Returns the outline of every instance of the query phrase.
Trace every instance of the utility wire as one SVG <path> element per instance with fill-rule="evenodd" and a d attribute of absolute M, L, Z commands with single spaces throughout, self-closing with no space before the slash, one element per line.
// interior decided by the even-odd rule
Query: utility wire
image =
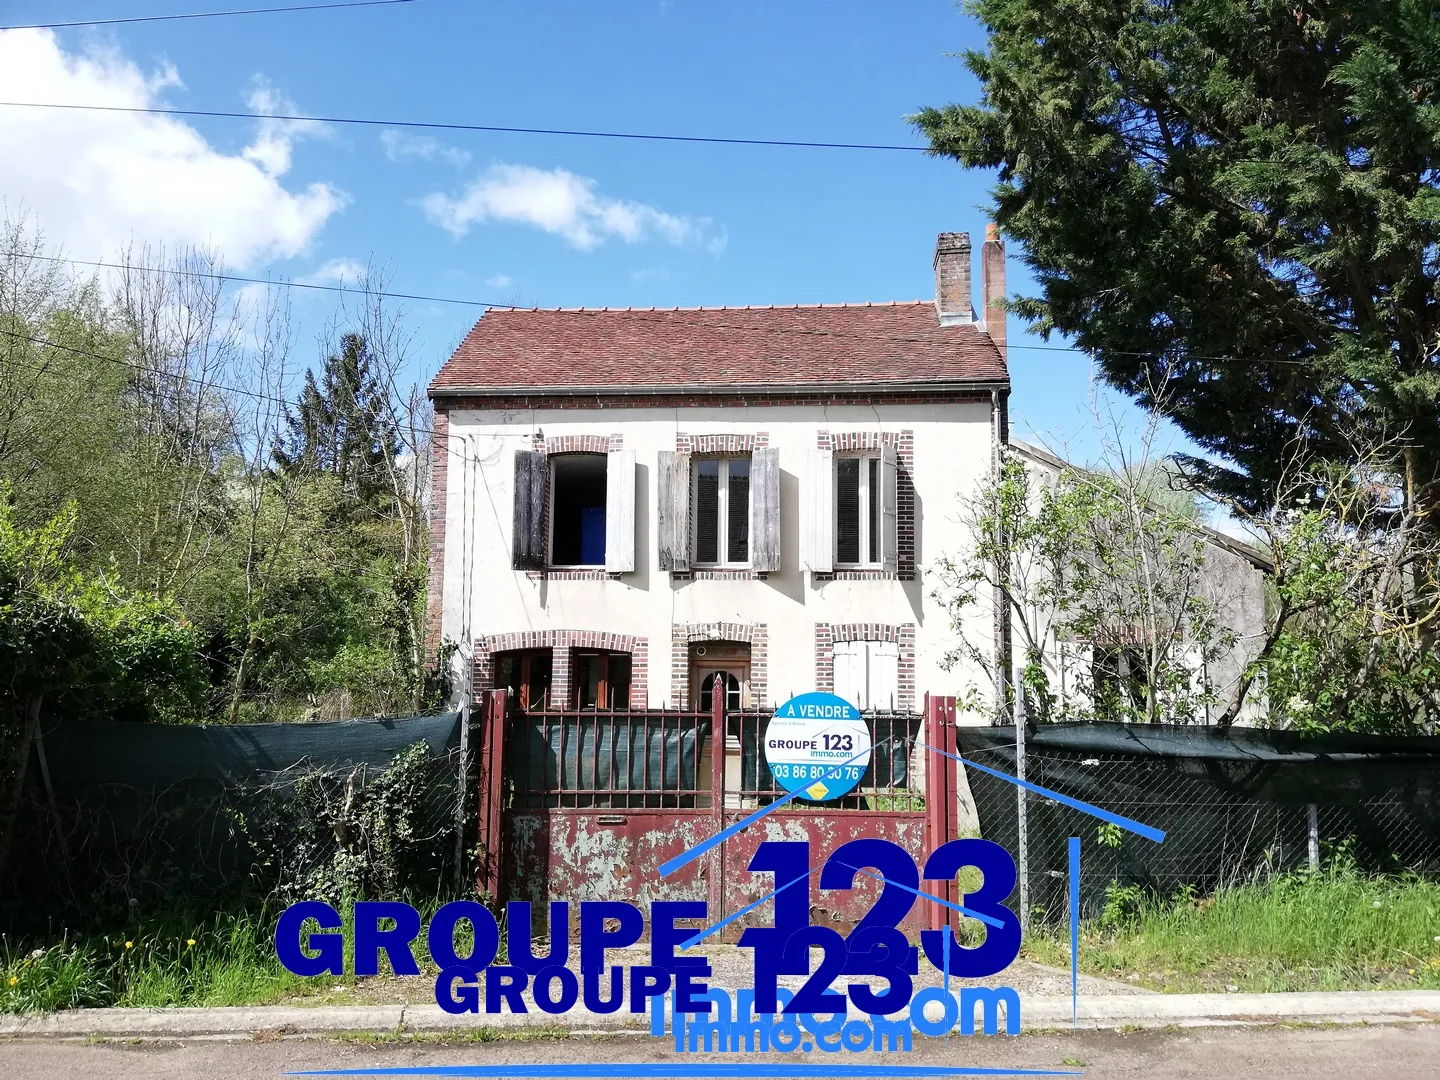
<path fill-rule="evenodd" d="M 357 293 L 387 298 L 515 311 L 550 310 L 533 306 L 375 290 L 176 269 L 150 267 L 24 252 L 8 252 L 7 256 L 94 267 L 153 274 L 198 277 L 213 280 L 351 294 Z M 848 336 L 835 331 L 816 328 L 774 327 L 730 322 L 720 326 L 694 319 L 676 318 L 686 313 L 684 309 L 617 308 L 564 309 L 566 314 L 583 317 L 622 313 L 639 320 L 658 322 L 674 325 L 677 321 L 695 325 L 705 325 L 717 330 L 736 330 L 804 336 Z M 1186 354 L 1187 359 L 1240 363 L 1311 366 L 1311 361 L 1260 357 L 1247 359 L 1231 356 L 1203 354 Z M 1006 349 L 1070 353 L 1086 356 L 1093 364 L 1093 353 L 1074 346 L 1037 345 L 1010 342 Z M 933 341 L 911 335 L 877 335 L 884 340 L 900 343 L 932 345 Z M 1161 353 L 1117 350 L 1104 350 L 1114 355 L 1158 358 Z M 703 309 L 710 311 L 742 312 L 745 307 Z M 775 310 L 788 310 L 788 305 L 774 305 Z M 888 306 L 888 301 L 874 306 Z"/>
<path fill-rule="evenodd" d="M 474 124 L 262 113 L 257 112 L 149 107 L 133 107 L 35 102 L 0 102 L 0 107 L 29 108 L 175 116 L 306 122 L 377 127 L 563 136 L 664 142 L 804 148 L 922 152 L 930 152 L 928 147 L 909 145 L 720 137 Z"/>
<path fill-rule="evenodd" d="M 415 2 L 415 0 L 347 0 L 342 2 L 311 4 L 152 16 L 144 16 L 5 26 L 0 26 L 0 30 L 39 29 L 51 29 L 87 26 L 143 23 L 290 12 L 383 6 Z"/>

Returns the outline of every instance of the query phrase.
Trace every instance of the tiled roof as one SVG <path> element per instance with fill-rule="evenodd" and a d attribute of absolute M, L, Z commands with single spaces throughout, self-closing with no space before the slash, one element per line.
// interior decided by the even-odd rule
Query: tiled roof
<path fill-rule="evenodd" d="M 931 301 L 873 304 L 670 309 L 491 309 L 480 319 L 430 385 L 432 395 L 511 390 L 544 391 L 716 388 L 776 388 L 848 385 L 995 383 L 1009 380 L 1005 365 L 989 337 L 973 323 L 941 327 Z"/>

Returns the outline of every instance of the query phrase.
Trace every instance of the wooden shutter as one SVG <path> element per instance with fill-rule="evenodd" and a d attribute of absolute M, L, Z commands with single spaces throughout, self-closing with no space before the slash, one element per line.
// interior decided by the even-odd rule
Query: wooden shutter
<path fill-rule="evenodd" d="M 841 641 L 833 644 L 833 693 L 862 710 L 869 708 L 865 646 L 864 641 Z"/>
<path fill-rule="evenodd" d="M 833 450 L 817 449 L 809 453 L 805 492 L 804 549 L 805 568 L 814 573 L 830 574 L 834 571 L 835 479 Z"/>
<path fill-rule="evenodd" d="M 605 569 L 612 573 L 627 573 L 635 570 L 635 487 L 636 465 L 634 451 L 618 450 L 607 454 L 606 503 L 606 534 Z"/>
<path fill-rule="evenodd" d="M 894 642 L 866 641 L 868 657 L 868 687 L 869 707 L 881 710 L 893 710 L 898 707 L 898 645 Z"/>
<path fill-rule="evenodd" d="M 898 570 L 897 491 L 898 477 L 898 455 L 893 446 L 882 446 L 880 460 L 881 500 L 880 504 L 881 546 L 882 566 L 884 570 L 893 572 Z"/>
<path fill-rule="evenodd" d="M 546 454 L 518 449 L 515 455 L 513 528 L 512 537 L 512 566 L 517 569 L 544 569 L 546 562 L 546 546 L 544 533 L 546 486 L 548 463 Z"/>
<path fill-rule="evenodd" d="M 661 451 L 658 456 L 656 509 L 657 515 L 657 545 L 659 568 L 664 571 L 683 572 L 689 570 L 689 506 L 691 479 L 691 454 Z"/>
<path fill-rule="evenodd" d="M 750 489 L 750 547 L 751 565 L 754 570 L 771 572 L 779 570 L 781 565 L 780 508 L 780 473 L 777 447 L 753 450 L 751 462 Z"/>

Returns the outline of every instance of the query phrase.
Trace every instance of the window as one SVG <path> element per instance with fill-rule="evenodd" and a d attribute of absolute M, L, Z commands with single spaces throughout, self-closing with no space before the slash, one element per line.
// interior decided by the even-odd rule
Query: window
<path fill-rule="evenodd" d="M 864 641 L 840 641 L 833 644 L 834 693 L 862 710 L 895 710 L 898 698 L 898 645 L 894 642 Z"/>
<path fill-rule="evenodd" d="M 849 566 L 879 564 L 880 532 L 880 461 L 878 456 L 836 458 L 836 564 Z"/>
<path fill-rule="evenodd" d="M 526 711 L 542 711 L 548 704 L 552 673 L 552 655 L 550 650 L 526 650 L 498 653 L 495 657 L 495 687 L 507 691 L 511 702 Z"/>
<path fill-rule="evenodd" d="M 694 522 L 694 562 L 703 565 L 744 565 L 750 562 L 750 482 L 751 462 L 748 457 L 699 459 L 695 466 Z"/>
<path fill-rule="evenodd" d="M 564 454 L 553 456 L 550 463 L 552 492 L 550 565 L 563 566 L 603 567 L 606 562 L 607 461 L 602 454 Z"/>
<path fill-rule="evenodd" d="M 1133 646 L 1098 646 L 1093 649 L 1092 666 L 1093 691 L 1097 710 L 1103 715 L 1122 720 L 1145 714 L 1147 694 L 1147 675 L 1145 649 Z"/>
<path fill-rule="evenodd" d="M 631 656 L 626 653 L 596 651 L 592 652 L 577 652 L 572 663 L 573 693 L 576 709 L 627 710 L 630 704 Z"/>

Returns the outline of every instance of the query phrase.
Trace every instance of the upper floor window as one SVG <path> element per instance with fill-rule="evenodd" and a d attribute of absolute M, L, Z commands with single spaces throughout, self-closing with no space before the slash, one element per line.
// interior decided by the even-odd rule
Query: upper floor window
<path fill-rule="evenodd" d="M 803 558 L 805 568 L 815 573 L 832 573 L 837 569 L 872 569 L 893 572 L 898 570 L 898 455 L 893 446 L 881 445 L 877 450 L 843 454 L 827 449 L 812 450 L 804 485 Z"/>
<path fill-rule="evenodd" d="M 539 571 L 548 567 L 603 569 L 612 573 L 627 573 L 635 569 L 635 452 L 616 449 L 607 453 L 547 453 L 521 450 L 515 453 L 512 543 L 512 567 Z"/>
<path fill-rule="evenodd" d="M 878 455 L 838 457 L 835 462 L 835 500 L 836 514 L 835 537 L 835 561 L 840 566 L 874 566 L 880 562 L 880 460 Z"/>
<path fill-rule="evenodd" d="M 660 570 L 685 573 L 692 567 L 733 567 L 765 572 L 780 570 L 780 475 L 778 449 L 758 446 L 748 455 L 700 457 L 687 452 L 660 452 L 657 464 L 656 500 L 657 552 Z"/>
<path fill-rule="evenodd" d="M 744 566 L 750 560 L 750 484 L 751 462 L 749 457 L 701 459 L 695 462 L 694 519 L 694 562 L 698 565 Z"/>
<path fill-rule="evenodd" d="M 550 458 L 551 494 L 550 565 L 560 567 L 604 567 L 606 562 L 606 530 L 607 464 L 605 455 L 589 453 L 555 455 Z"/>

